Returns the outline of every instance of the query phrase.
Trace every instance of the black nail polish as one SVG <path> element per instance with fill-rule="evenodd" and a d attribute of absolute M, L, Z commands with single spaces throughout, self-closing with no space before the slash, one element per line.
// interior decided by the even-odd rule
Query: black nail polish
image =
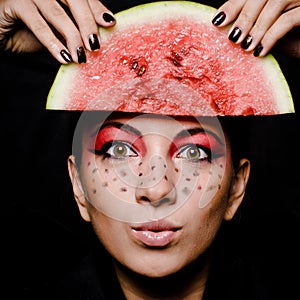
<path fill-rule="evenodd" d="M 73 60 L 70 54 L 67 50 L 64 49 L 60 51 L 60 53 L 62 57 L 67 63 L 71 63 Z"/>
<path fill-rule="evenodd" d="M 224 21 L 226 17 L 226 14 L 224 12 L 220 12 L 213 18 L 212 23 L 213 25 L 217 26 L 221 25 Z"/>
<path fill-rule="evenodd" d="M 252 42 L 252 37 L 249 35 L 247 35 L 245 39 L 241 42 L 241 48 L 246 49 L 248 49 Z"/>
<path fill-rule="evenodd" d="M 229 36 L 229 40 L 235 43 L 237 42 L 242 33 L 241 29 L 237 27 L 235 27 L 231 32 Z"/>
<path fill-rule="evenodd" d="M 263 49 L 263 47 L 261 43 L 259 43 L 254 50 L 253 55 L 256 57 L 258 57 Z"/>
<path fill-rule="evenodd" d="M 96 34 L 91 34 L 89 37 L 89 43 L 92 51 L 94 51 L 100 49 L 100 44 L 98 38 Z"/>
<path fill-rule="evenodd" d="M 81 46 L 77 48 L 78 63 L 86 63 L 86 56 L 84 48 Z"/>
<path fill-rule="evenodd" d="M 115 22 L 115 19 L 111 14 L 107 13 L 103 13 L 103 14 L 102 16 L 104 21 L 108 23 L 112 23 Z"/>

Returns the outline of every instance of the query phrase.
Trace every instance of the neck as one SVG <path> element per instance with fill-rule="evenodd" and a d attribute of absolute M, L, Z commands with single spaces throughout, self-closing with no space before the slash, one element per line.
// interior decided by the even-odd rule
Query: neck
<path fill-rule="evenodd" d="M 197 260 L 175 274 L 172 274 L 168 276 L 157 278 L 151 278 L 138 274 L 115 262 L 116 273 L 125 296 L 129 300 L 149 300 L 158 299 L 162 300 L 166 299 L 171 300 L 179 299 L 192 300 L 199 300 L 203 299 L 204 292 L 208 276 L 210 261 L 210 255 L 205 254 Z"/>

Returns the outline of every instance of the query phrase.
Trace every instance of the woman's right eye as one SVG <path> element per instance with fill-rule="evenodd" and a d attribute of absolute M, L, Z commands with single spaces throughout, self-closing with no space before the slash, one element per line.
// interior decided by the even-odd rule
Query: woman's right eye
<path fill-rule="evenodd" d="M 95 154 L 99 155 L 103 155 L 104 158 L 123 159 L 125 159 L 129 157 L 134 157 L 138 156 L 138 153 L 132 148 L 131 144 L 125 143 L 127 142 L 117 141 L 112 141 L 114 142 L 107 143 L 99 150 L 95 150 Z"/>

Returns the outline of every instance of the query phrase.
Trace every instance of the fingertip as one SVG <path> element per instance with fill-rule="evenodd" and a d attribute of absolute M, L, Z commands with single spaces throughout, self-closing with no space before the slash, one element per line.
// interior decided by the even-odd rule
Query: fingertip
<path fill-rule="evenodd" d="M 63 48 L 60 52 L 61 57 L 63 58 L 63 62 L 64 64 L 68 64 L 72 62 L 73 62 L 72 56 L 71 55 L 68 50 L 64 49 Z"/>
<path fill-rule="evenodd" d="M 212 24 L 215 26 L 219 26 L 225 21 L 226 17 L 226 13 L 223 11 L 219 11 L 221 12 L 217 12 L 213 18 L 212 20 Z"/>
<path fill-rule="evenodd" d="M 253 52 L 253 54 L 255 57 L 264 56 L 261 54 L 263 54 L 262 52 L 264 48 L 263 47 L 261 43 L 259 43 L 255 48 Z"/>
<path fill-rule="evenodd" d="M 105 23 L 109 26 L 113 26 L 116 22 L 116 20 L 114 16 L 111 12 L 105 12 L 102 14 L 102 18 Z"/>

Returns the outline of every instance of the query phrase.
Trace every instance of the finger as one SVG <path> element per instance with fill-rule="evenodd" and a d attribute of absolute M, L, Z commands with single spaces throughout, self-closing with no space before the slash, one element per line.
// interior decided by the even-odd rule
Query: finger
<path fill-rule="evenodd" d="M 116 20 L 113 13 L 107 8 L 98 0 L 88 0 L 90 8 L 93 13 L 95 19 L 98 25 L 105 27 L 110 27 L 115 25 L 116 24 Z"/>
<path fill-rule="evenodd" d="M 239 14 L 238 18 L 235 21 L 231 27 L 228 37 L 232 42 L 237 43 L 237 44 L 241 42 L 247 37 L 249 32 L 253 26 L 261 12 L 266 4 L 267 0 L 262 1 L 258 0 L 253 0 L 255 1 L 247 1 Z M 252 39 L 248 39 L 247 42 L 248 44 L 251 43 Z"/>
<path fill-rule="evenodd" d="M 29 28 L 36 37 L 60 63 L 66 64 L 72 61 L 72 58 L 68 50 L 65 46 L 56 36 L 51 29 L 48 24 L 42 16 L 36 6 L 30 1 L 19 1 L 15 8 L 15 13 L 17 18 L 23 21 L 25 25 Z M 26 11 L 26 14 L 23 12 Z"/>
<path fill-rule="evenodd" d="M 217 26 L 222 27 L 226 26 L 235 20 L 242 9 L 246 1 L 247 0 L 230 0 L 226 2 L 221 6 L 219 8 L 214 16 L 212 21 L 213 25 Z"/>
<path fill-rule="evenodd" d="M 63 8 L 59 5 L 57 1 L 49 0 L 33 0 L 44 18 L 51 26 L 55 28 L 63 38 L 65 43 L 71 54 L 73 61 L 80 63 L 86 62 L 86 56 L 84 48 L 84 42 L 78 29 L 73 21 Z"/>
<path fill-rule="evenodd" d="M 100 49 L 100 38 L 97 24 L 88 2 L 87 0 L 69 0 L 66 1 L 72 15 L 75 21 L 81 36 L 81 38 L 86 49 L 93 51 Z"/>
<path fill-rule="evenodd" d="M 261 40 L 267 31 L 278 19 L 282 13 L 285 8 L 285 4 L 281 1 L 268 1 L 260 13 L 255 23 L 249 32 L 248 32 L 251 37 L 252 42 L 251 43 L 247 49 L 248 51 L 252 51 L 261 41 Z M 278 33 L 276 33 L 276 34 L 278 37 Z"/>
<path fill-rule="evenodd" d="M 287 40 L 289 44 L 285 47 L 289 47 L 292 52 L 296 55 L 299 50 L 300 36 L 300 32 L 299 28 L 300 24 L 300 7 L 296 8 L 288 11 L 282 14 L 271 27 L 270 27 L 262 38 L 260 42 L 263 48 L 259 54 L 261 56 L 266 55 L 276 43 L 278 41 L 290 32 L 295 28 L 298 28 L 291 33 L 294 35 L 289 35 L 290 39 Z"/>

